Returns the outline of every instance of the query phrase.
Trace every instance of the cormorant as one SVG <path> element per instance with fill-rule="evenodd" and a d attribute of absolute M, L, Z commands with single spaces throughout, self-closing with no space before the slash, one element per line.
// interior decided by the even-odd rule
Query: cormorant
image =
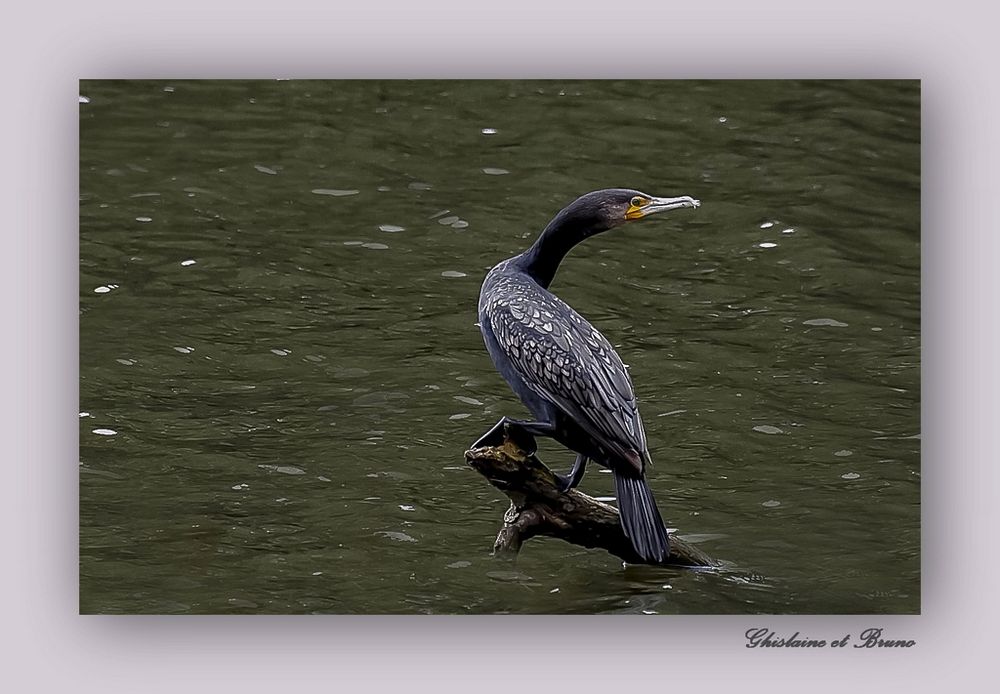
<path fill-rule="evenodd" d="M 569 475 L 557 476 L 564 491 L 580 484 L 588 459 L 612 470 L 623 529 L 638 555 L 650 563 L 661 563 L 669 554 L 668 535 L 645 477 L 645 467 L 651 460 L 629 373 L 609 341 L 590 323 L 548 289 L 563 258 L 578 242 L 624 223 L 677 208 L 696 207 L 701 203 L 690 197 L 657 198 L 631 189 L 605 189 L 585 194 L 556 214 L 529 249 L 494 266 L 483 282 L 478 306 L 479 324 L 488 351 L 497 369 L 534 417 L 531 421 L 503 418 L 473 446 L 500 445 L 506 432 L 530 454 L 536 450 L 534 436 L 549 436 L 578 454 Z"/>

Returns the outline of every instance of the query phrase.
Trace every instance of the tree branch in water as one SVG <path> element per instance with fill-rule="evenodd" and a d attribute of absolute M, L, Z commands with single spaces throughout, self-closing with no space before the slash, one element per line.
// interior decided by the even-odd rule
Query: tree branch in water
<path fill-rule="evenodd" d="M 554 474 L 535 455 L 527 455 L 508 439 L 501 446 L 476 448 L 465 452 L 467 463 L 511 499 L 511 506 L 504 515 L 504 524 L 494 543 L 494 556 L 515 556 L 525 541 L 537 535 L 554 537 L 588 548 L 601 548 L 631 564 L 647 563 L 636 554 L 621 527 L 618 510 L 575 489 L 564 492 L 560 491 Z M 719 563 L 691 544 L 671 534 L 670 539 L 670 553 L 663 566 L 716 567 Z"/>

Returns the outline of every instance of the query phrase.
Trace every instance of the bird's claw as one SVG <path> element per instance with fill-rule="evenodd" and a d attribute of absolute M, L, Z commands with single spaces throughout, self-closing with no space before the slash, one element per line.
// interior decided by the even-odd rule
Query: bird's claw
<path fill-rule="evenodd" d="M 506 438 L 506 433 L 503 421 L 498 423 L 472 444 L 472 448 L 493 447 L 501 446 L 504 442 Z"/>
<path fill-rule="evenodd" d="M 509 440 L 528 456 L 534 455 L 537 451 L 537 443 L 533 435 L 514 423 L 509 421 L 504 423 L 503 427 L 505 440 Z"/>

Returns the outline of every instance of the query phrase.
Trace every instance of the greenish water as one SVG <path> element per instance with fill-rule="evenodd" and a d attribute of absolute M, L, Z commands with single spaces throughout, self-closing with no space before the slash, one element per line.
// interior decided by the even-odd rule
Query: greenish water
<path fill-rule="evenodd" d="M 80 609 L 86 613 L 910 613 L 920 611 L 919 85 L 914 82 L 82 82 L 80 111 Z M 489 266 L 521 250 L 560 208 L 585 191 L 614 185 L 700 198 L 703 205 L 604 234 L 575 249 L 552 288 L 596 324 L 630 364 L 655 465 L 649 475 L 667 524 L 730 567 L 721 573 L 623 567 L 610 555 L 546 539 L 530 540 L 515 565 L 488 556 L 507 500 L 464 464 L 463 450 L 502 415 L 524 412 L 492 367 L 475 324 L 478 287 Z M 593 468 L 581 488 L 599 497 L 613 494 L 611 477 Z M 564 473 L 572 454 L 546 444 L 540 456 Z"/>

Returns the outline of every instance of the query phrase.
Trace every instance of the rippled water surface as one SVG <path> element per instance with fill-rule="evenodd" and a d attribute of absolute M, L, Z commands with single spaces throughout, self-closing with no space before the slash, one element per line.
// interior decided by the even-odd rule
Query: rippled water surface
<path fill-rule="evenodd" d="M 916 82 L 261 82 L 83 82 L 80 103 L 81 611 L 91 613 L 910 613 L 919 611 L 919 254 L 919 88 Z M 524 248 L 557 210 L 585 191 L 614 185 L 699 198 L 704 204 L 595 237 L 569 255 L 552 288 L 605 332 L 631 367 L 655 464 L 649 475 L 668 526 L 728 564 L 723 572 L 698 572 L 623 566 L 610 555 L 546 539 L 529 540 L 515 565 L 488 554 L 508 501 L 464 464 L 463 450 L 502 415 L 524 412 L 492 367 L 475 324 L 478 287 L 488 267 Z M 611 477 L 592 468 L 581 488 L 595 495 L 612 495 Z M 541 457 L 563 472 L 573 456 L 546 444 Z"/>

